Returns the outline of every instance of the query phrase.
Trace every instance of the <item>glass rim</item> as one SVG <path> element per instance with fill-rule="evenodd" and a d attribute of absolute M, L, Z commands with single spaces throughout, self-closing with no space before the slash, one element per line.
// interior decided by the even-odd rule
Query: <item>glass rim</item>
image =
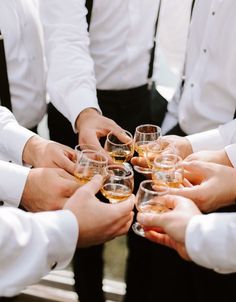
<path fill-rule="evenodd" d="M 168 194 L 169 190 L 169 188 L 165 186 L 156 186 L 158 185 L 154 182 L 156 181 L 150 180 L 145 180 L 141 182 L 139 186 L 139 190 L 140 188 L 144 191 L 147 192 L 151 192 L 151 193 L 155 192 L 159 195 L 161 196 L 166 195 Z M 148 189 L 143 186 L 148 183 L 154 183 L 152 184 L 158 188 L 162 188 L 162 191 L 160 192 L 153 189 L 153 190 Z"/>
<path fill-rule="evenodd" d="M 81 152 L 85 150 L 90 150 L 98 152 L 99 152 L 101 151 L 97 150 L 95 145 L 91 144 L 77 144 L 74 148 L 75 151 L 80 152 Z M 88 148 L 86 148 L 82 150 L 78 150 L 78 148 L 81 146 L 88 146 Z M 89 147 L 93 147 L 93 150 L 92 148 L 90 149 Z"/>
<path fill-rule="evenodd" d="M 110 143 L 116 146 L 125 146 L 131 143 L 132 141 L 133 143 L 133 136 L 129 131 L 125 130 L 121 131 L 124 132 L 124 133 L 129 135 L 130 139 L 130 141 L 126 143 L 122 143 L 118 144 L 120 143 L 116 143 L 112 142 L 109 138 L 109 135 L 113 133 L 115 137 L 114 131 L 110 131 L 107 135 L 107 139 L 109 142 Z"/>
<path fill-rule="evenodd" d="M 88 149 L 87 151 L 86 149 L 79 152 L 83 153 L 80 155 L 83 156 L 81 155 L 85 154 L 85 152 L 93 153 L 97 153 L 99 156 L 103 157 L 104 160 L 100 160 L 92 159 L 89 158 L 89 161 L 92 162 L 96 163 L 107 164 L 108 162 L 108 157 L 99 151 L 92 150 Z M 79 158 L 81 159 L 81 157 Z"/>
<path fill-rule="evenodd" d="M 134 176 L 134 173 L 132 169 L 127 170 L 129 169 L 125 167 L 122 166 L 124 165 L 115 164 L 111 164 L 106 167 L 106 171 L 109 173 L 110 172 L 108 172 L 109 168 L 113 167 L 117 167 L 118 169 L 121 168 L 122 170 L 122 167 L 124 171 L 130 172 L 130 174 L 126 176 L 119 176 L 115 175 L 113 176 L 119 178 L 123 179 L 127 179 L 130 178 Z"/>
<path fill-rule="evenodd" d="M 165 154 L 159 153 L 161 154 L 157 154 L 154 159 L 153 162 L 154 167 L 155 165 L 158 166 L 163 163 L 161 161 L 159 162 L 158 163 L 157 159 L 163 157 L 164 160 L 166 156 L 167 157 L 170 156 L 177 159 L 173 162 L 173 164 L 174 166 L 179 165 L 181 164 L 183 160 L 179 155 L 172 153 L 163 153 Z"/>
<path fill-rule="evenodd" d="M 150 134 L 159 133 L 160 135 L 161 136 L 162 136 L 161 131 L 161 127 L 158 126 L 153 124 L 144 124 L 137 126 L 135 130 L 137 132 L 141 134 Z M 157 131 L 155 132 L 143 132 L 139 131 L 139 127 L 140 128 L 143 127 L 153 127 L 157 129 Z"/>

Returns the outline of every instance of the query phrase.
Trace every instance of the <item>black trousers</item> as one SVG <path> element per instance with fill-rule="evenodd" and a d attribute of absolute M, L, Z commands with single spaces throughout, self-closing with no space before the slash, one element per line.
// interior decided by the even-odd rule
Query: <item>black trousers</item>
<path fill-rule="evenodd" d="M 152 122 L 150 109 L 152 96 L 152 92 L 148 90 L 146 85 L 138 88 L 120 91 L 104 91 L 98 90 L 97 93 L 99 102 L 103 115 L 112 119 L 125 129 L 133 133 L 138 125 Z M 136 235 L 131 230 L 128 235 L 128 242 L 129 254 L 127 263 L 126 276 L 127 290 L 126 301 L 133 302 L 145 302 L 149 301 L 147 297 L 150 295 L 148 275 L 150 277 L 152 264 L 150 261 L 151 250 L 154 244 Z M 91 248 L 81 249 L 77 249 L 73 262 L 75 277 L 75 288 L 79 296 L 81 302 L 105 302 L 102 290 L 103 269 L 102 246 L 96 246 Z M 48 110 L 48 124 L 51 139 L 73 147 L 77 144 L 78 139 L 72 130 L 70 123 L 50 104 Z M 140 174 L 135 174 L 135 190 L 137 190 L 138 185 L 143 178 Z M 155 288 L 155 296 L 157 301 L 158 294 Z M 138 286 L 141 281 L 142 286 Z"/>
<path fill-rule="evenodd" d="M 166 247 L 157 244 L 153 250 L 152 258 L 153 266 L 150 281 L 150 287 L 149 287 L 151 295 L 156 292 L 158 292 L 158 296 L 154 296 L 150 297 L 150 301 L 161 301 L 202 302 L 207 302 L 212 301 L 216 302 L 225 301 L 236 301 L 236 292 L 235 288 L 236 282 L 236 274 L 231 274 L 223 275 L 197 265 L 192 262 L 188 262 L 181 259 L 176 252 Z M 167 134 L 173 134 L 181 136 L 185 136 L 185 134 L 178 124 Z M 230 206 L 219 210 L 218 212 L 236 212 L 236 206 Z M 148 280 L 150 276 L 147 276 Z"/>

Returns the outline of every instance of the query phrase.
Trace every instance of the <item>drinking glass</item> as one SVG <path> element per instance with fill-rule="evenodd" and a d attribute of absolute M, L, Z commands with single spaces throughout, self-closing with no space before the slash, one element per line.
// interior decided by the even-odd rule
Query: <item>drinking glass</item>
<path fill-rule="evenodd" d="M 117 164 L 121 164 L 125 162 L 127 162 L 132 158 L 134 151 L 133 141 L 133 137 L 131 133 L 125 130 L 122 132 L 118 133 L 112 132 L 112 131 L 108 133 L 105 144 L 104 149 L 108 152 L 109 156 L 113 159 L 113 162 Z"/>
<path fill-rule="evenodd" d="M 156 156 L 153 163 L 153 167 L 152 178 L 155 183 L 160 186 L 166 186 L 174 188 L 177 188 L 181 186 L 183 182 L 184 176 L 184 171 L 181 157 L 175 154 L 174 154 L 163 153 Z"/>
<path fill-rule="evenodd" d="M 136 195 L 136 207 L 139 212 L 148 213 L 163 213 L 169 211 L 170 209 L 165 206 L 161 201 L 161 197 L 167 194 L 168 194 L 169 189 L 166 187 L 161 186 L 157 186 L 155 182 L 151 180 L 146 180 L 141 182 L 138 191 Z M 132 227 L 133 231 L 138 235 L 145 237 L 145 231 L 143 227 L 140 223 L 136 222 L 132 225 Z"/>
<path fill-rule="evenodd" d="M 160 137 L 155 141 L 151 142 L 147 144 L 145 150 L 144 155 L 146 159 L 147 163 L 148 166 L 151 171 L 149 172 L 152 172 L 155 157 L 161 154 L 176 154 L 177 152 L 177 151 L 173 144 L 165 140 L 164 138 Z"/>
<path fill-rule="evenodd" d="M 86 183 L 91 180 L 91 179 L 94 175 L 99 174 L 105 177 L 106 173 L 106 168 L 108 164 L 108 158 L 104 155 L 101 152 L 89 149 L 85 149 L 81 151 L 78 151 L 76 164 L 74 174 L 81 184 L 82 185 Z"/>
<path fill-rule="evenodd" d="M 133 170 L 125 165 L 113 164 L 115 165 L 111 165 L 107 166 L 106 171 L 107 172 L 105 178 L 102 188 L 100 190 L 103 195 L 104 196 L 108 199 L 110 203 L 115 204 L 120 202 L 126 199 L 132 194 L 134 186 L 134 175 Z"/>
<path fill-rule="evenodd" d="M 136 128 L 134 138 L 134 148 L 140 157 L 144 157 L 146 152 L 147 146 L 150 142 L 154 142 L 155 141 L 161 136 L 161 128 L 155 125 L 149 124 L 144 124 L 146 125 L 141 125 L 137 127 Z M 151 169 L 138 166 L 134 166 L 134 168 L 137 172 L 145 174 L 149 174 Z"/>

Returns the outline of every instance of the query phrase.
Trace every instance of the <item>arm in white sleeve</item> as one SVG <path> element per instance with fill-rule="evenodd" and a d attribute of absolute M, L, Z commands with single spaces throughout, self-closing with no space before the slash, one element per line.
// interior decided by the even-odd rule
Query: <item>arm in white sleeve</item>
<path fill-rule="evenodd" d="M 78 226 L 77 221 L 73 213 L 67 210 L 51 212 L 44 212 L 35 214 L 27 213 L 17 209 L 7 208 L 0 208 L 0 251 L 0 296 L 13 296 L 17 294 L 27 286 L 36 283 L 54 267 L 61 268 L 69 264 L 72 258 L 76 245 L 78 237 Z"/>
<path fill-rule="evenodd" d="M 24 189 L 30 169 L 26 167 L 21 166 L 3 161 L 0 160 L 0 200 L 4 202 L 4 206 L 18 207 L 20 203 Z"/>
<path fill-rule="evenodd" d="M 36 134 L 19 125 L 11 112 L 7 109 L 1 106 L 0 107 L 0 159 L 2 159 L 20 164 L 22 164 L 22 156 L 24 148 L 26 143 L 31 137 Z"/>
<path fill-rule="evenodd" d="M 40 0 L 40 12 L 44 30 L 46 55 L 48 66 L 48 71 L 47 88 L 52 102 L 55 106 L 71 123 L 75 131 L 75 122 L 80 112 L 89 107 L 93 107 L 100 111 L 97 100 L 96 93 L 96 85 L 93 61 L 89 52 L 89 38 L 87 30 L 85 0 L 69 0 L 65 1 L 57 0 Z"/>
<path fill-rule="evenodd" d="M 193 152 L 195 152 L 203 150 L 217 150 L 222 149 L 226 146 L 231 144 L 236 143 L 236 119 L 233 120 L 225 124 L 218 127 L 218 128 L 203 132 L 191 135 L 186 136 L 186 137 L 190 142 L 192 146 Z"/>
<path fill-rule="evenodd" d="M 187 227 L 185 241 L 188 254 L 193 261 L 200 265 L 214 270 L 220 273 L 229 273 L 236 272 L 236 213 L 214 213 L 206 215 L 198 215 L 193 217 L 190 221 Z"/>

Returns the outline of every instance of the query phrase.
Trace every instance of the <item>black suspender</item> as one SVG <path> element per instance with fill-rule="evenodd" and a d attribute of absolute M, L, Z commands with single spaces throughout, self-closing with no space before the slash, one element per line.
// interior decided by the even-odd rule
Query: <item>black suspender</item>
<path fill-rule="evenodd" d="M 195 3 L 195 0 L 192 1 L 191 12 L 191 18 L 192 16 Z"/>
<path fill-rule="evenodd" d="M 88 27 L 88 32 L 89 30 L 89 29 L 91 21 L 92 12 L 93 4 L 93 0 L 86 0 L 86 4 L 85 4 L 88 11 L 87 15 L 86 16 Z"/>
<path fill-rule="evenodd" d="M 149 84 L 151 85 L 153 73 L 154 65 L 155 54 L 156 46 L 156 35 L 157 33 L 159 20 L 161 8 L 161 0 L 160 0 L 157 15 L 156 23 L 155 24 L 154 37 L 153 48 L 151 50 L 150 60 L 149 64 L 148 77 Z"/>
<path fill-rule="evenodd" d="M 7 70 L 6 60 L 5 53 L 4 42 L 3 37 L 0 30 L 0 95 L 1 105 L 6 107 L 10 110 L 12 111 L 12 107 L 11 100 L 9 85 Z"/>

